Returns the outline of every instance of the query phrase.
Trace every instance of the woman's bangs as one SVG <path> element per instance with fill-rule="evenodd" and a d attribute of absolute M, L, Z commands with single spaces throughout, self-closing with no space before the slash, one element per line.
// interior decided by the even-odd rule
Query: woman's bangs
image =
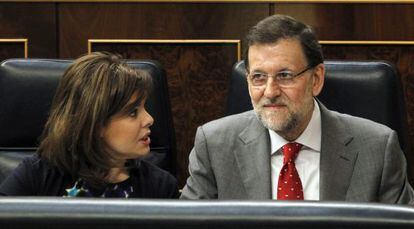
<path fill-rule="evenodd" d="M 115 77 L 117 82 L 114 86 L 113 102 L 111 111 L 112 115 L 119 112 L 127 112 L 133 108 L 140 105 L 143 100 L 147 98 L 150 92 L 150 78 L 148 73 L 138 70 L 133 69 L 129 67 L 122 67 L 122 71 L 118 71 Z M 130 101 L 133 96 L 137 97 L 132 102 Z"/>

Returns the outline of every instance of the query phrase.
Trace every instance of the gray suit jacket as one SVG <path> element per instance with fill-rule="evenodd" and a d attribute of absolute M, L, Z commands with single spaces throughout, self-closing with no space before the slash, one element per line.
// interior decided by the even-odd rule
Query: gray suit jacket
<path fill-rule="evenodd" d="M 322 140 L 320 160 L 320 200 L 339 201 L 398 203 L 408 203 L 414 196 L 413 191 L 407 180 L 405 157 L 400 149 L 396 133 L 388 127 L 368 120 L 334 112 L 320 104 L 322 124 Z M 189 169 L 190 175 L 181 195 L 181 199 L 249 199 L 254 200 L 271 199 L 270 144 L 270 138 L 267 130 L 257 118 L 252 110 L 244 113 L 226 117 L 208 123 L 198 128 L 196 135 L 194 147 L 189 157 Z"/>

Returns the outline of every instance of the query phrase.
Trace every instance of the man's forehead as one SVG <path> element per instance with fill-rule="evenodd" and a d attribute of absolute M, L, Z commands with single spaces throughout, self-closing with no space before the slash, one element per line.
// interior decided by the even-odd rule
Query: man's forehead
<path fill-rule="evenodd" d="M 266 49 L 273 50 L 277 51 L 279 49 L 288 48 L 290 49 L 286 51 L 299 51 L 303 53 L 302 45 L 301 44 L 300 40 L 299 40 L 295 38 L 283 38 L 274 42 L 262 43 L 256 43 L 252 44 L 249 48 L 249 53 L 250 55 L 252 50 L 262 50 Z M 297 49 L 297 50 L 294 49 L 298 48 Z"/>
<path fill-rule="evenodd" d="M 251 68 L 268 65 L 274 65 L 279 64 L 285 67 L 285 65 L 302 65 L 306 62 L 306 58 L 303 52 L 300 42 L 296 39 L 282 39 L 275 43 L 259 44 L 255 44 L 250 47 L 248 58 L 249 64 Z"/>

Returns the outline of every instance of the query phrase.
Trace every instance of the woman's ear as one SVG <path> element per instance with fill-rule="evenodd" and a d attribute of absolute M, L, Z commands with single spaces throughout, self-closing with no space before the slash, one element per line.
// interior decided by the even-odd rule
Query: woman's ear
<path fill-rule="evenodd" d="M 102 127 L 101 127 L 100 131 L 99 129 L 100 138 L 104 138 L 105 137 L 106 127 L 104 126 Z"/>

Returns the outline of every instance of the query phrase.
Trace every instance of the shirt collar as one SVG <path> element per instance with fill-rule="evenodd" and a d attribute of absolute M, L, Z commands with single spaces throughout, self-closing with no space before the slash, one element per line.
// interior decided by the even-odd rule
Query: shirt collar
<path fill-rule="evenodd" d="M 303 133 L 294 141 L 302 145 L 318 152 L 320 152 L 321 146 L 321 120 L 320 109 L 318 103 L 314 99 L 314 107 L 311 119 Z M 271 154 L 275 153 L 278 150 L 284 145 L 289 142 L 272 130 L 268 129 L 270 137 L 271 149 Z"/>

